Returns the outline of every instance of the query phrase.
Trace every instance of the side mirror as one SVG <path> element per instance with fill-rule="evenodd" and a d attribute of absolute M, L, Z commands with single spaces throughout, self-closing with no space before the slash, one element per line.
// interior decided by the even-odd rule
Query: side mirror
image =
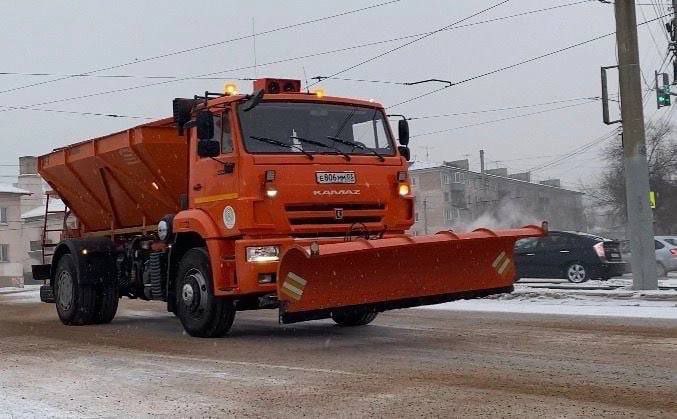
<path fill-rule="evenodd" d="M 219 156 L 220 152 L 220 145 L 219 141 L 210 139 L 199 139 L 197 145 L 197 152 L 198 156 L 203 158 L 208 157 L 215 157 Z"/>
<path fill-rule="evenodd" d="M 183 136 L 184 125 L 191 120 L 191 113 L 193 108 L 197 102 L 197 100 L 180 98 L 175 98 L 173 101 L 173 119 L 177 126 L 178 135 Z"/>
<path fill-rule="evenodd" d="M 410 149 L 406 146 L 398 146 L 398 150 L 401 156 L 402 155 L 405 159 L 406 161 L 410 161 L 411 156 L 410 151 Z"/>
<path fill-rule="evenodd" d="M 243 104 L 242 109 L 244 112 L 248 112 L 254 108 L 260 103 L 263 98 L 264 94 L 265 93 L 263 89 L 259 89 L 259 90 L 249 97 L 249 99 Z"/>
<path fill-rule="evenodd" d="M 401 145 L 406 146 L 409 144 L 409 125 L 407 120 L 405 119 L 401 119 L 398 123 L 398 130 L 399 142 Z"/>
<path fill-rule="evenodd" d="M 211 140 L 214 136 L 214 119 L 212 113 L 208 111 L 204 110 L 199 112 L 196 117 L 196 121 L 197 137 L 200 140 Z"/>

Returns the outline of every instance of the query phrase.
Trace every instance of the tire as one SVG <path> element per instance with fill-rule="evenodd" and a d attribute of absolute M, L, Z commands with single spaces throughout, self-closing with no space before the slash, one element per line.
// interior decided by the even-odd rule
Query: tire
<path fill-rule="evenodd" d="M 81 286 L 73 256 L 69 254 L 65 254 L 61 258 L 58 263 L 54 278 L 54 295 L 58 315 L 62 323 L 66 325 L 84 325 L 93 323 L 95 318 L 96 310 L 96 289 L 92 286 Z"/>
<path fill-rule="evenodd" d="M 201 337 L 205 338 L 220 337 L 226 334 L 230 329 L 233 323 L 235 315 L 235 307 L 232 301 L 215 297 L 213 293 L 213 285 L 210 265 L 207 250 L 203 248 L 195 248 L 186 252 L 180 261 L 176 279 L 176 312 L 186 332 L 193 337 Z"/>
<path fill-rule="evenodd" d="M 378 313 L 370 311 L 362 310 L 356 310 L 352 311 L 344 311 L 333 313 L 331 314 L 331 318 L 339 325 L 345 327 L 359 326 L 363 326 L 369 324 L 376 318 Z"/>
<path fill-rule="evenodd" d="M 117 287 L 115 284 L 105 284 L 98 287 L 96 297 L 96 311 L 94 321 L 95 324 L 109 324 L 114 318 L 118 309 L 119 297 Z"/>
<path fill-rule="evenodd" d="M 588 269 L 581 263 L 577 262 L 573 262 L 565 268 L 565 276 L 568 281 L 572 283 L 584 283 L 590 279 L 590 273 Z"/>
<path fill-rule="evenodd" d="M 664 266 L 659 262 L 656 263 L 657 267 L 657 277 L 659 278 L 663 278 L 667 277 L 667 272 Z"/>

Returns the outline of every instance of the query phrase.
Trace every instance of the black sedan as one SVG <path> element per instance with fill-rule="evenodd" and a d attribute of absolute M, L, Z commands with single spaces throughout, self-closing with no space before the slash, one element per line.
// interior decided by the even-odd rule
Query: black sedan
<path fill-rule="evenodd" d="M 600 279 L 605 280 L 616 276 L 620 276 L 625 272 L 626 264 L 622 259 L 618 241 L 610 240 L 590 234 L 560 231 L 553 231 L 546 236 L 538 238 L 530 238 L 519 240 L 515 246 L 515 260 L 517 271 L 517 279 L 526 277 L 539 278 L 564 278 L 573 283 L 581 283 L 591 279 Z"/>

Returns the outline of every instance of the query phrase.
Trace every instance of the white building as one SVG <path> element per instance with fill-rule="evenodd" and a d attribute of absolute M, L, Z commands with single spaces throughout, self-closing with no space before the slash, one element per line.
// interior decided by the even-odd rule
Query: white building
<path fill-rule="evenodd" d="M 32 279 L 32 264 L 43 264 L 43 251 L 42 246 L 43 232 L 45 228 L 45 206 L 47 185 L 37 172 L 37 158 L 29 156 L 19 158 L 20 170 L 17 183 L 13 185 L 0 185 L 0 286 L 19 285 Z M 61 229 L 63 225 L 65 208 L 63 202 L 57 199 L 51 199 L 49 203 L 49 214 L 47 214 L 47 230 L 56 230 L 47 232 L 46 243 L 54 243 L 59 242 Z M 51 254 L 51 249 L 47 249 L 47 255 Z M 48 255 L 44 262 L 49 263 Z"/>
<path fill-rule="evenodd" d="M 24 250 L 22 237 L 21 204 L 22 197 L 30 196 L 30 192 L 26 190 L 10 185 L 0 184 L 0 286 L 6 286 L 19 285 L 23 283 L 23 263 L 26 253 Z"/>

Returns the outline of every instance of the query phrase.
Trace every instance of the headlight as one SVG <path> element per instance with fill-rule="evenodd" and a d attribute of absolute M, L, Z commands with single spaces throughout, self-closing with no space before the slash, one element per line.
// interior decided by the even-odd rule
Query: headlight
<path fill-rule="evenodd" d="M 271 184 L 267 184 L 265 189 L 266 195 L 268 198 L 272 198 L 271 199 L 276 197 L 278 193 L 278 190 Z"/>
<path fill-rule="evenodd" d="M 408 184 L 404 183 L 400 183 L 398 189 L 399 195 L 403 197 L 409 195 L 410 191 L 410 188 Z"/>
<path fill-rule="evenodd" d="M 164 220 L 163 220 L 158 223 L 157 229 L 157 233 L 160 240 L 164 240 L 167 238 L 169 230 L 168 225 L 168 223 Z"/>
<path fill-rule="evenodd" d="M 246 247 L 246 253 L 247 261 L 250 262 L 260 263 L 263 262 L 272 262 L 279 261 L 279 246 L 261 246 L 259 247 Z"/>

